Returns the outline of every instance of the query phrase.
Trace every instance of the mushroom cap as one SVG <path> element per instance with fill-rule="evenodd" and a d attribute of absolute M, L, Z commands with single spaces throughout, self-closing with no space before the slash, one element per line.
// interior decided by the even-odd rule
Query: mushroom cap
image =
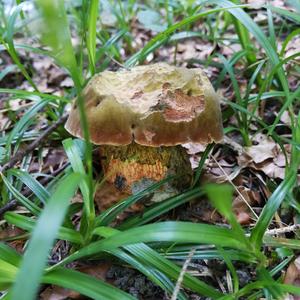
<path fill-rule="evenodd" d="M 219 99 L 206 75 L 199 69 L 189 69 L 182 67 L 171 66 L 165 63 L 155 64 L 135 67 L 130 70 L 122 70 L 117 72 L 105 71 L 94 76 L 87 85 L 82 92 L 85 102 L 85 110 L 89 125 L 91 140 L 94 144 L 125 145 L 135 142 L 141 145 L 157 147 L 162 146 L 171 146 L 191 142 L 204 144 L 221 141 L 223 137 L 223 131 Z M 79 113 L 75 100 L 65 127 L 72 135 L 82 138 L 83 134 L 81 129 Z"/>

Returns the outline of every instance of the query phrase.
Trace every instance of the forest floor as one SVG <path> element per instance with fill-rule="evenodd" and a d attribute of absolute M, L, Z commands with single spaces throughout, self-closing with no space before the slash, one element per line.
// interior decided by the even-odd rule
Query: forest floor
<path fill-rule="evenodd" d="M 220 98 L 225 136 L 222 143 L 214 145 L 207 152 L 204 145 L 185 144 L 195 174 L 202 174 L 196 186 L 200 189 L 208 183 L 227 184 L 232 188 L 231 209 L 247 238 L 256 227 L 266 225 L 263 235 L 268 237 L 256 253 L 262 253 L 267 263 L 268 277 L 259 268 L 256 259 L 242 250 L 220 245 L 216 247 L 210 243 L 180 242 L 165 240 L 148 243 L 155 251 L 181 268 L 188 261 L 187 272 L 224 294 L 233 295 L 240 299 L 276 298 L 276 291 L 260 287 L 247 291 L 249 284 L 268 280 L 300 288 L 299 236 L 300 190 L 299 156 L 300 138 L 299 103 L 300 96 L 299 73 L 300 40 L 299 21 L 299 2 L 273 0 L 267 9 L 265 1 L 248 1 L 243 9 L 265 35 L 265 40 L 253 35 L 251 24 L 246 29 L 227 12 L 220 11 L 173 30 L 168 39 L 159 33 L 196 13 L 196 8 L 191 4 L 175 2 L 167 8 L 159 3 L 146 4 L 136 1 L 133 9 L 126 5 L 114 7 L 104 0 L 99 16 L 96 44 L 96 72 L 121 69 L 142 48 L 148 50 L 139 57 L 140 64 L 163 62 L 189 68 L 201 68 L 210 80 Z M 69 150 L 82 149 L 82 143 L 76 140 L 69 148 L 62 141 L 72 138 L 63 126 L 77 92 L 71 72 L 57 63 L 47 52 L 37 32 L 37 24 L 30 16 L 34 10 L 32 5 L 25 6 L 23 15 L 17 19 L 12 40 L 16 48 L 11 47 L 8 33 L 12 14 L 9 2 L 1 8 L 7 22 L 2 21 L 3 43 L 0 54 L 0 165 L 0 190 L 0 239 L 21 254 L 25 251 L 33 226 L 29 220 L 35 220 L 35 207 L 40 208 L 55 191 L 57 185 L 74 165 Z M 124 209 L 100 225 L 127 229 L 147 224 L 171 221 L 179 221 L 212 225 L 223 228 L 235 228 L 228 215 L 202 192 L 197 193 L 193 190 L 184 192 L 179 206 L 170 204 L 169 208 L 156 212 L 142 201 Z M 172 299 L 167 287 L 169 272 L 164 278 L 154 275 L 148 276 L 124 258 L 108 251 L 92 260 L 84 259 L 69 262 L 68 267 L 106 282 L 140 299 Z M 98 145 L 92 148 L 93 202 L 96 217 L 108 211 L 114 203 L 131 197 L 103 184 L 103 176 Z M 72 238 L 58 237 L 47 261 L 51 267 L 76 251 L 96 241 L 99 237 L 88 238 L 80 247 L 72 242 Z M 81 231 L 84 197 L 82 190 L 78 190 L 73 198 L 63 225 L 77 232 Z M 39 290 L 39 299 L 84 299 L 88 296 L 57 285 L 44 283 Z M 66 8 L 70 19 L 72 42 L 79 62 L 81 53 L 88 55 L 81 47 L 82 37 L 76 26 L 81 20 L 80 5 Z M 182 283 L 182 299 L 218 299 L 202 293 Z M 82 62 L 83 77 L 87 82 L 93 72 L 86 61 Z M 275 211 L 269 217 L 262 213 L 269 201 Z M 160 44 L 154 43 L 150 48 L 148 42 L 157 37 Z M 278 66 L 272 59 L 273 52 L 278 54 Z M 204 162 L 199 169 L 199 161 Z"/>

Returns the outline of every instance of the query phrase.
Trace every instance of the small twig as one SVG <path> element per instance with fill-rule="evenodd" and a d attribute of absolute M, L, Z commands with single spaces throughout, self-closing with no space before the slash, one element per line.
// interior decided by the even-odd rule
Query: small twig
<path fill-rule="evenodd" d="M 117 65 L 122 68 L 128 70 L 130 70 L 130 68 L 125 66 L 125 65 L 116 60 L 115 58 L 107 53 L 106 55 Z"/>
<path fill-rule="evenodd" d="M 196 250 L 196 248 L 192 248 L 185 262 L 184 263 L 178 278 L 172 295 L 171 300 L 176 300 L 181 287 L 182 282 L 185 274 L 192 258 Z"/>
<path fill-rule="evenodd" d="M 294 225 L 293 225 L 285 227 L 279 228 L 268 230 L 265 232 L 265 235 L 275 235 L 291 232 L 295 231 L 300 229 L 300 224 L 296 224 Z"/>
<path fill-rule="evenodd" d="M 15 208 L 18 204 L 18 201 L 15 199 L 13 199 L 8 202 L 2 207 L 0 207 L 0 217 L 6 212 L 11 210 Z M 52 173 L 51 172 L 51 176 L 55 176 L 57 175 L 65 169 L 69 164 L 70 163 L 67 163 L 65 164 L 56 170 Z M 30 195 L 32 193 L 31 189 L 27 188 L 22 192 L 22 195 L 26 197 Z M 43 186 L 44 185 L 48 182 L 49 178 L 47 177 L 45 177 L 40 180 L 40 182 Z"/>
<path fill-rule="evenodd" d="M 27 146 L 24 150 L 20 150 L 11 158 L 9 162 L 4 165 L 0 170 L 0 172 L 3 172 L 11 168 L 17 163 L 25 156 L 29 154 L 31 152 L 37 147 L 44 143 L 45 138 L 47 138 L 55 129 L 66 121 L 67 117 L 68 116 L 63 116 L 60 118 L 45 130 L 37 139 Z"/>
<path fill-rule="evenodd" d="M 251 206 L 242 194 L 238 189 L 230 178 L 222 167 L 218 162 L 213 155 L 210 155 L 210 156 L 218 166 L 225 176 L 226 178 L 230 183 L 241 198 L 245 203 L 250 210 L 252 212 L 256 219 L 258 219 L 258 215 L 256 214 Z"/>
<path fill-rule="evenodd" d="M 18 203 L 17 200 L 13 199 L 14 200 L 11 200 L 4 205 L 4 206 L 0 208 L 0 217 L 6 212 L 11 210 L 15 208 L 16 207 Z"/>

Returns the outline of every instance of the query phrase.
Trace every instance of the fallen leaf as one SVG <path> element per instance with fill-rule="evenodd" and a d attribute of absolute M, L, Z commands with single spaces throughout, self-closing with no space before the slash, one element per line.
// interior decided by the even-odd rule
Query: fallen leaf
<path fill-rule="evenodd" d="M 287 270 L 284 277 L 284 284 L 287 284 L 300 287 L 300 256 L 299 256 L 292 262 L 291 262 L 287 269 Z M 285 300 L 300 300 L 300 296 L 294 295 L 289 294 L 289 295 L 285 297 Z"/>
<path fill-rule="evenodd" d="M 277 178 L 284 179 L 285 176 L 286 166 L 285 156 L 279 147 L 275 142 L 271 140 L 266 138 L 263 134 L 259 134 L 254 140 L 259 144 L 249 147 L 245 148 L 245 150 L 242 154 L 237 157 L 238 165 L 243 168 L 247 167 L 264 172 L 268 176 L 271 178 Z M 284 147 L 286 151 L 288 160 L 290 159 L 291 147 L 288 143 Z M 298 182 L 300 180 L 300 176 L 298 176 Z"/>
<path fill-rule="evenodd" d="M 67 87 L 67 88 L 75 86 L 74 85 L 73 81 L 70 77 L 66 77 L 62 82 L 61 80 L 60 86 L 63 87 Z"/>
<path fill-rule="evenodd" d="M 233 202 L 232 207 L 235 214 L 239 223 L 243 225 L 248 225 L 251 221 L 253 216 L 251 211 L 249 207 L 256 206 L 261 202 L 261 198 L 259 192 L 257 191 L 252 190 L 243 186 L 240 186 L 236 188 L 239 192 L 240 193 L 236 193 L 236 196 Z"/>
<path fill-rule="evenodd" d="M 276 143 L 272 140 L 265 137 L 259 141 L 257 145 L 255 145 L 245 148 L 246 154 L 248 154 L 251 158 L 253 162 L 257 164 L 262 162 L 270 158 L 274 158 L 278 153 L 278 147 Z"/>

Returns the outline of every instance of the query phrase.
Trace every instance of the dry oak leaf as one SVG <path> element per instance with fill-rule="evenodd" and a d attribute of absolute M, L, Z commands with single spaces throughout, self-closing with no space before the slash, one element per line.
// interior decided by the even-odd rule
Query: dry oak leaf
<path fill-rule="evenodd" d="M 283 179 L 285 172 L 285 159 L 283 154 L 280 150 L 278 145 L 273 141 L 262 134 L 258 134 L 260 135 L 255 136 L 254 141 L 258 144 L 245 148 L 242 154 L 237 157 L 238 163 L 242 168 L 248 167 L 252 168 L 256 170 L 262 171 L 268 176 L 272 178 L 279 178 Z"/>

